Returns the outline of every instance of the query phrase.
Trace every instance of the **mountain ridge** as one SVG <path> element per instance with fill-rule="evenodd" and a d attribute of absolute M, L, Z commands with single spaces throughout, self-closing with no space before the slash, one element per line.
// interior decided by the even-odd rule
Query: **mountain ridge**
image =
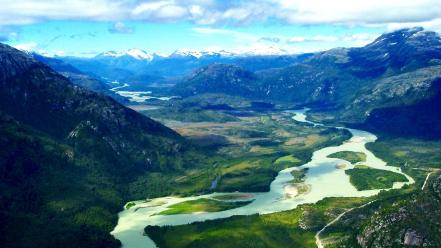
<path fill-rule="evenodd" d="M 181 174 L 188 169 L 202 165 L 205 155 L 177 133 L 153 120 L 121 105 L 110 97 L 90 91 L 72 83 L 66 78 L 32 57 L 6 45 L 0 44 L 0 214 L 2 221 L 0 243 L 6 247 L 119 247 L 120 243 L 110 233 L 117 221 L 117 215 L 124 203 L 130 200 L 159 195 L 164 192 L 171 193 L 172 176 Z M 161 184 L 161 190 L 155 188 L 157 184 Z"/>
<path fill-rule="evenodd" d="M 379 113 L 378 109 L 412 105 L 436 96 L 433 89 L 441 77 L 441 38 L 437 33 L 418 28 L 403 29 L 381 35 L 371 43 L 359 48 L 337 48 L 315 54 L 302 61 L 286 67 L 254 72 L 242 69 L 242 74 L 247 76 L 243 78 L 238 77 L 230 78 L 228 83 L 224 77 L 221 81 L 216 75 L 222 71 L 226 74 L 240 69 L 224 65 L 217 65 L 217 72 L 201 74 L 194 74 L 175 86 L 171 91 L 186 97 L 190 91 L 194 94 L 203 93 L 222 93 L 274 102 L 288 103 L 300 106 L 309 106 L 327 112 L 335 117 L 334 121 L 354 124 L 373 121 L 369 116 L 371 112 L 375 111 L 377 118 Z M 207 66 L 199 71 L 212 71 L 213 67 Z M 374 122 L 365 126 L 373 129 Z M 374 125 L 381 125 L 377 120 Z M 210 88 L 205 82 L 210 82 Z M 245 94 L 241 89 L 247 89 Z M 438 123 L 432 118 L 433 123 Z M 421 118 L 425 118 L 422 112 Z M 377 132 L 382 129 L 376 128 Z"/>

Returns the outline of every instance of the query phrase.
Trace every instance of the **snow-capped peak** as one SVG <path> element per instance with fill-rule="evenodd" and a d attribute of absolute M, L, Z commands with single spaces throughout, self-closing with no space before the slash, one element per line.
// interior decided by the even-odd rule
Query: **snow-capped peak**
<path fill-rule="evenodd" d="M 154 55 L 146 52 L 140 49 L 133 48 L 126 51 L 119 52 L 113 51 L 104 52 L 104 53 L 98 55 L 98 56 L 103 57 L 116 57 L 129 56 L 136 59 L 142 60 L 146 60 L 150 61 L 153 59 Z"/>
<path fill-rule="evenodd" d="M 110 51 L 99 54 L 97 57 L 116 57 L 129 56 L 136 59 L 141 60 L 146 60 L 150 62 L 156 58 L 166 58 L 193 57 L 197 59 L 207 56 L 232 57 L 237 56 L 247 56 L 270 55 L 285 55 L 290 53 L 282 48 L 277 46 L 269 46 L 255 45 L 253 46 L 240 48 L 233 51 L 229 51 L 221 49 L 215 48 L 209 48 L 205 50 L 179 49 L 167 56 L 163 54 L 152 53 L 148 53 L 140 49 L 133 48 L 122 52 Z"/>
<path fill-rule="evenodd" d="M 276 46 L 257 45 L 253 45 L 255 46 L 252 46 L 240 49 L 237 53 L 248 56 L 267 55 L 283 55 L 290 54 L 290 52 L 280 47 Z"/>
<path fill-rule="evenodd" d="M 100 56 L 113 57 L 118 57 L 119 55 L 120 54 L 114 51 L 108 51 L 103 53 L 102 53 L 96 56 Z"/>
<path fill-rule="evenodd" d="M 146 52 L 142 50 L 138 49 L 131 49 L 127 51 L 126 54 L 133 57 L 137 59 L 143 59 L 151 61 L 153 59 L 153 55 Z"/>
<path fill-rule="evenodd" d="M 192 56 L 197 58 L 201 58 L 199 57 L 203 56 L 203 52 L 195 50 L 185 49 L 178 49 L 169 56 L 173 57 L 176 56 L 181 57 Z"/>
<path fill-rule="evenodd" d="M 232 56 L 236 55 L 235 53 L 224 50 L 210 49 L 200 51 L 198 50 L 182 49 L 178 49 L 169 56 L 172 57 L 185 57 L 192 56 L 196 58 L 199 58 L 203 56 Z"/>

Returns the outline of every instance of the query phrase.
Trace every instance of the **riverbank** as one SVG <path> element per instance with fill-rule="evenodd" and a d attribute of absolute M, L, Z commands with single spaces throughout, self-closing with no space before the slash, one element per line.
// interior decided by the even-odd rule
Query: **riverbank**
<path fill-rule="evenodd" d="M 366 197 L 376 195 L 380 190 L 373 190 L 359 191 L 353 187 L 343 169 L 337 169 L 341 164 L 345 164 L 347 169 L 353 168 L 352 164 L 344 160 L 327 157 L 331 154 L 342 151 L 360 152 L 366 154 L 366 163 L 373 168 L 391 171 L 402 174 L 410 181 L 403 183 L 394 183 L 392 188 L 399 188 L 406 184 L 410 184 L 415 181 L 396 167 L 387 166 L 385 162 L 378 158 L 371 152 L 365 148 L 365 144 L 376 141 L 376 136 L 368 132 L 352 129 L 346 129 L 351 132 L 352 136 L 348 141 L 339 146 L 325 147 L 314 152 L 311 161 L 301 166 L 289 168 L 280 171 L 277 176 L 271 184 L 269 192 L 261 193 L 255 193 L 255 198 L 253 202 L 245 206 L 220 212 L 197 214 L 181 214 L 170 216 L 157 216 L 156 214 L 167 209 L 168 206 L 181 202 L 215 196 L 216 194 L 180 198 L 176 197 L 170 197 L 160 198 L 167 202 L 161 206 L 141 209 L 135 212 L 128 210 L 122 211 L 119 215 L 119 222 L 112 234 L 122 242 L 123 246 L 132 248 L 143 247 L 156 247 L 154 242 L 147 236 L 142 236 L 144 227 L 148 225 L 169 226 L 188 224 L 201 221 L 225 218 L 237 215 L 268 214 L 293 209 L 302 204 L 315 203 L 327 197 Z M 309 192 L 301 197 L 285 197 L 285 188 L 293 179 L 291 170 L 308 168 L 305 178 L 305 183 L 311 187 Z M 314 125 L 322 124 L 307 122 L 305 116 L 305 110 L 293 111 L 295 121 L 302 121 Z"/>

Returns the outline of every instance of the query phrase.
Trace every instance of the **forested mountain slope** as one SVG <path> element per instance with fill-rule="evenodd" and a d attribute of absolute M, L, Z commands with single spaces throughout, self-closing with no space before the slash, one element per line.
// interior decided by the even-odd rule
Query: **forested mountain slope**
<path fill-rule="evenodd" d="M 109 233 L 116 223 L 117 213 L 125 201 L 163 194 L 151 186 L 153 180 L 161 180 L 161 175 L 178 174 L 188 168 L 194 168 L 204 156 L 178 134 L 163 125 L 121 105 L 109 97 L 95 93 L 75 85 L 45 65 L 35 60 L 31 56 L 0 43 L 0 213 L 2 221 L 0 243 L 6 247 L 117 247 L 118 243 Z M 166 191 L 170 188 L 166 181 L 161 183 L 161 190 Z M 156 173 L 156 177 L 148 176 L 152 173 Z"/>

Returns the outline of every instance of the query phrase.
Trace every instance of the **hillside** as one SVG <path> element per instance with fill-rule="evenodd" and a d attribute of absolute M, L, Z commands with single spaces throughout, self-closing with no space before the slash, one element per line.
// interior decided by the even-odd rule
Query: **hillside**
<path fill-rule="evenodd" d="M 73 66 L 59 59 L 42 56 L 36 53 L 31 53 L 32 57 L 37 60 L 49 66 L 50 68 L 59 73 L 67 78 L 73 83 L 85 88 L 98 92 L 103 93 L 107 93 L 110 87 L 106 83 L 88 75 L 82 72 Z"/>
<path fill-rule="evenodd" d="M 439 235 L 441 231 L 441 226 L 439 222 L 439 217 L 441 206 L 441 176 L 437 176 L 433 181 L 428 183 L 427 187 L 422 193 L 418 193 L 397 201 L 392 204 L 385 204 L 370 217 L 363 225 L 357 236 L 358 243 L 362 248 L 373 247 L 439 247 L 441 244 L 441 239 Z"/>
<path fill-rule="evenodd" d="M 416 122 L 435 123 L 437 116 L 432 114 L 436 111 L 437 97 L 441 75 L 441 38 L 437 33 L 417 28 L 399 30 L 384 34 L 368 45 L 358 48 L 337 48 L 316 54 L 299 63 L 283 68 L 259 71 L 254 73 L 243 69 L 226 65 L 219 65 L 215 67 L 206 67 L 190 77 L 175 86 L 177 93 L 187 92 L 200 93 L 223 93 L 269 101 L 280 101 L 293 104 L 310 106 L 335 116 L 334 121 L 349 123 L 363 123 L 367 120 L 366 127 L 372 130 L 386 130 L 385 122 L 373 120 L 387 118 L 390 114 L 402 116 L 405 111 L 400 108 L 421 109 L 421 104 L 429 108 L 416 116 L 417 110 L 405 118 L 409 119 L 416 118 Z M 401 126 L 405 129 L 411 129 L 418 126 L 412 123 L 400 123 L 396 120 L 394 125 Z M 418 136 L 426 136 L 417 130 L 413 133 L 409 132 L 405 135 Z M 236 75 L 233 77 L 226 77 L 220 78 L 216 75 L 221 71 L 226 75 Z M 435 124 L 433 131 L 440 129 Z M 423 126 L 431 128 L 430 124 Z M 240 74 L 234 72 L 241 70 Z"/>
<path fill-rule="evenodd" d="M 65 57 L 60 57 L 59 59 L 72 65 L 82 71 L 97 78 L 108 80 L 115 80 L 132 85 L 134 83 L 138 85 L 138 89 L 142 84 L 145 87 L 153 83 L 165 83 L 177 77 L 181 77 L 188 75 L 201 68 L 213 64 L 220 63 L 240 66 L 248 70 L 254 71 L 273 68 L 281 68 L 304 60 L 313 54 L 289 55 L 249 55 L 209 52 L 198 52 L 198 54 L 190 53 L 176 52 L 168 56 L 160 56 L 156 54 L 149 54 L 140 50 L 145 57 L 137 57 L 132 54 L 133 49 L 123 53 L 107 52 L 91 58 Z"/>
<path fill-rule="evenodd" d="M 207 93 L 222 93 L 232 95 L 239 95 L 245 97 L 252 97 L 255 92 L 255 86 L 254 84 L 257 79 L 253 73 L 245 70 L 240 67 L 235 65 L 219 64 L 213 64 L 196 71 L 185 81 L 175 86 L 173 92 L 183 96 L 188 96 Z"/>
<path fill-rule="evenodd" d="M 66 78 L 26 54 L 0 43 L 0 144 L 1 148 L 0 173 L 0 213 L 3 225 L 0 243 L 6 247 L 118 247 L 118 242 L 109 234 L 116 222 L 116 215 L 125 201 L 170 193 L 171 188 L 169 180 L 171 175 L 179 175 L 188 168 L 196 168 L 205 157 L 184 139 L 172 130 L 136 112 L 121 105 L 109 97 L 95 93 L 75 85 Z"/>

